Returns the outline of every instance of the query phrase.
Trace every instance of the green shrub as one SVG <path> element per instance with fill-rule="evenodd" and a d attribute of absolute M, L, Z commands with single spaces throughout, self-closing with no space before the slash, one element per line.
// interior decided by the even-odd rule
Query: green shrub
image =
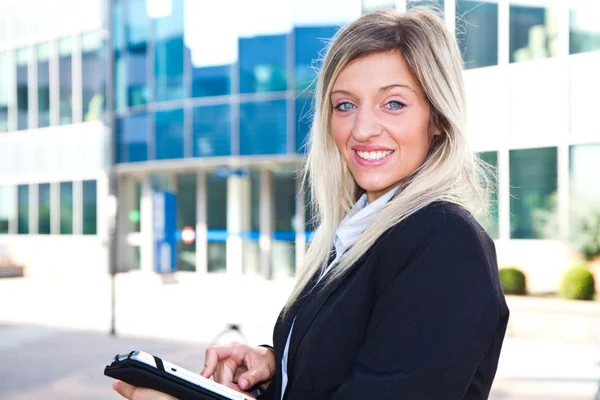
<path fill-rule="evenodd" d="M 503 268 L 499 270 L 500 281 L 502 288 L 505 294 L 509 294 L 522 295 L 526 294 L 526 278 L 524 273 L 518 269 L 510 267 L 512 268 Z"/>
<path fill-rule="evenodd" d="M 592 300 L 595 293 L 595 284 L 593 275 L 586 266 L 579 265 L 569 269 L 564 276 L 560 288 L 560 295 L 564 298 L 574 300 Z"/>

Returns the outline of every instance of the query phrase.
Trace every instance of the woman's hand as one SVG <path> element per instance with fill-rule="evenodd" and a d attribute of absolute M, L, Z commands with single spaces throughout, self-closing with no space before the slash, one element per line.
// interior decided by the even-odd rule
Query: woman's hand
<path fill-rule="evenodd" d="M 113 383 L 113 389 L 119 393 L 123 397 L 130 400 L 177 400 L 177 399 L 169 395 L 150 389 L 138 387 L 131 385 L 121 381 L 117 381 Z"/>
<path fill-rule="evenodd" d="M 213 376 L 215 381 L 240 392 L 245 392 L 257 385 L 263 390 L 267 388 L 275 374 L 275 356 L 272 350 L 264 347 L 250 346 L 233 342 L 232 344 L 223 346 L 215 346 L 208 348 L 206 352 L 204 368 L 200 374 L 206 378 Z"/>

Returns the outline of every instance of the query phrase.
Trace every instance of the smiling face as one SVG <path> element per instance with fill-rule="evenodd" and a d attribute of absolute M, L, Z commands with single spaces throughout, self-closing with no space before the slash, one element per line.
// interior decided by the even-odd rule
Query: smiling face
<path fill-rule="evenodd" d="M 373 54 L 352 62 L 342 70 L 334 84 L 330 98 L 333 109 L 331 120 L 331 130 L 333 138 L 344 158 L 357 184 L 367 192 L 369 202 L 374 201 L 416 170 L 424 161 L 429 150 L 431 133 L 439 135 L 439 130 L 431 132 L 429 127 L 430 115 L 430 108 L 421 89 L 411 75 L 401 55 L 397 51 Z"/>

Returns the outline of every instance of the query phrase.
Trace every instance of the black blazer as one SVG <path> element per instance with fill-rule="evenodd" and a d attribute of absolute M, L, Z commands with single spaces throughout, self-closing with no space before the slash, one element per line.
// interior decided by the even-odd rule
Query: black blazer
<path fill-rule="evenodd" d="M 499 281 L 496 255 L 493 242 L 473 217 L 458 205 L 437 202 L 426 207 L 384 233 L 343 278 L 328 286 L 312 284 L 284 319 L 281 314 L 275 326 L 273 339 L 277 368 L 276 375 L 261 400 L 279 400 L 282 382 L 281 359 L 292 322 L 295 318 L 288 355 L 288 382 L 284 400 L 355 399 L 446 400 L 487 399 L 496 370 L 509 313 Z"/>

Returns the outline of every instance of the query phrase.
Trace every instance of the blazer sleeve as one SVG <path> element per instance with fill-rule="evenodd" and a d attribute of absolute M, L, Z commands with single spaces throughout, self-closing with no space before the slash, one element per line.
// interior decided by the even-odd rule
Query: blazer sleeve
<path fill-rule="evenodd" d="M 382 269 L 395 268 L 399 271 L 378 294 L 368 326 L 365 340 L 356 357 L 351 372 L 332 397 L 336 400 L 361 399 L 397 399 L 409 400 L 487 398 L 467 395 L 470 385 L 482 385 L 476 392 L 489 393 L 490 382 L 476 382 L 475 372 L 491 347 L 499 322 L 498 293 L 491 275 L 497 267 L 488 253 L 495 253 L 492 247 L 487 247 L 473 224 L 456 215 L 446 215 L 439 227 L 435 228 L 421 251 L 406 265 L 398 266 L 398 252 L 407 247 L 398 242 L 387 247 L 386 254 L 381 255 Z"/>

